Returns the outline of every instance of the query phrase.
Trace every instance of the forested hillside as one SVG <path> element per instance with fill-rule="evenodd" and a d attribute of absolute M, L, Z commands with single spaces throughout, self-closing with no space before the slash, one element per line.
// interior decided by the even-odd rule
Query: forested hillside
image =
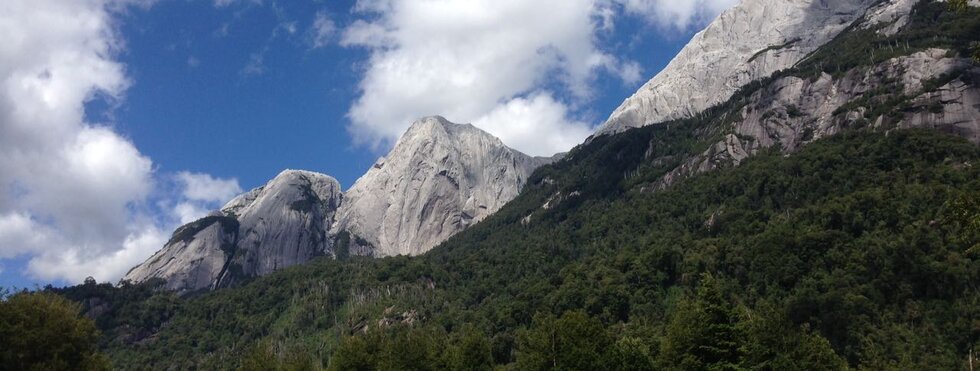
<path fill-rule="evenodd" d="M 628 152 L 631 135 L 581 148 L 578 167 L 570 161 L 537 173 L 529 190 L 494 216 L 424 256 L 412 258 L 321 260 L 258 279 L 245 285 L 184 300 L 136 286 L 80 286 L 60 292 L 117 310 L 98 323 L 107 331 L 103 345 L 118 368 L 230 368 L 280 363 L 340 369 L 436 369 L 447 367 L 509 365 L 528 370 L 552 367 L 622 369 L 627 364 L 686 369 L 723 365 L 766 369 L 859 367 L 877 369 L 957 369 L 965 366 L 969 348 L 980 339 L 980 232 L 976 216 L 980 213 L 980 148 L 963 140 L 927 131 L 895 131 L 887 134 L 849 133 L 818 142 L 787 158 L 775 153 L 755 157 L 741 166 L 696 177 L 663 192 L 649 192 L 593 177 L 578 194 L 542 211 L 541 206 L 559 185 L 554 175 L 601 174 L 600 168 L 615 171 L 616 158 Z M 650 127 L 642 132 L 656 137 L 661 128 Z"/>
<path fill-rule="evenodd" d="M 973 52 L 980 24 L 976 7 L 949 13 L 946 5 L 926 0 L 917 5 L 907 27 L 887 37 L 866 29 L 851 29 L 792 69 L 746 86 L 727 102 L 694 117 L 595 138 L 571 151 L 563 160 L 536 170 L 519 196 L 493 215 L 420 257 L 320 259 L 243 283 L 238 287 L 181 298 L 153 286 L 160 282 L 120 286 L 89 284 L 54 291 L 82 303 L 103 332 L 101 347 L 120 369 L 556 369 L 966 369 L 971 350 L 980 340 L 980 146 L 938 131 L 898 129 L 903 118 L 931 109 L 889 87 L 871 88 L 834 113 L 837 133 L 822 139 L 802 138 L 800 149 L 761 145 L 745 160 L 712 162 L 711 171 L 685 173 L 666 182 L 664 177 L 729 134 L 753 96 L 783 77 L 841 76 L 867 70 L 892 58 L 936 47 L 961 60 Z M 923 92 L 958 80 L 970 90 L 980 81 L 974 67 L 921 83 Z M 793 120 L 793 110 L 770 113 Z"/>

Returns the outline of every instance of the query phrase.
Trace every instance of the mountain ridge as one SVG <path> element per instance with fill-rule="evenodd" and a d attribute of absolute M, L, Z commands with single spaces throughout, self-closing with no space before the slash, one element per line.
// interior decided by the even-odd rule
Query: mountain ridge
<path fill-rule="evenodd" d="M 845 0 L 823 1 L 797 0 L 774 2 L 767 0 L 745 0 L 721 14 L 702 31 L 696 34 L 692 39 L 666 67 L 621 104 L 600 127 L 593 136 L 599 136 L 621 132 L 629 129 L 694 116 L 711 107 L 725 101 L 745 85 L 794 66 L 856 22 L 864 18 L 864 28 L 887 23 L 889 32 L 894 32 L 903 26 L 915 0 L 884 1 L 880 0 Z"/>
<path fill-rule="evenodd" d="M 343 255 L 393 256 L 419 254 L 492 213 L 519 193 L 531 171 L 553 159 L 531 157 L 505 146 L 499 139 L 469 124 L 454 124 L 438 115 L 417 120 L 397 142 L 388 156 L 380 158 L 347 192 L 342 192 L 339 182 L 328 175 L 302 170 L 285 170 L 264 185 L 237 196 L 209 216 L 181 227 L 161 250 L 128 272 L 123 279 L 138 283 L 153 278 L 164 278 L 167 288 L 181 292 L 226 287 L 251 277 L 263 275 L 322 256 L 338 257 L 338 242 L 343 241 Z M 401 205 L 401 209 L 391 213 L 395 218 L 385 218 L 391 205 Z"/>
<path fill-rule="evenodd" d="M 119 368 L 229 368 L 268 365 L 297 368 L 561 369 L 964 369 L 978 341 L 980 286 L 980 190 L 978 133 L 980 68 L 967 58 L 968 45 L 980 35 L 980 9 L 952 13 L 939 1 L 878 2 L 846 29 L 793 66 L 743 85 L 724 101 L 691 116 L 592 138 L 559 160 L 534 170 L 519 195 L 480 223 L 457 234 L 421 256 L 322 258 L 257 278 L 238 287 L 181 299 L 151 283 L 76 287 L 61 292 L 82 302 L 107 335 L 105 348 Z"/>
<path fill-rule="evenodd" d="M 439 115 L 417 121 L 399 140 L 388 156 L 379 159 L 347 192 L 348 201 L 342 206 L 335 231 L 345 230 L 364 239 L 376 247 L 376 256 L 416 255 L 430 249 L 443 240 L 492 213 L 516 196 L 534 169 L 549 162 L 551 159 L 530 157 L 507 147 L 497 138 L 471 125 L 454 125 Z"/>

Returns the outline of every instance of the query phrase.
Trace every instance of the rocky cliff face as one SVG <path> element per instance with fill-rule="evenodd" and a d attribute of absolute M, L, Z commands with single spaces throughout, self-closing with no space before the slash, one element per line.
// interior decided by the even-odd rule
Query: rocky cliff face
<path fill-rule="evenodd" d="M 442 241 L 491 214 L 518 195 L 533 170 L 551 160 L 531 157 L 507 147 L 498 139 L 470 125 L 453 124 L 441 117 L 429 117 L 414 123 L 386 157 L 379 159 L 374 165 L 347 193 L 334 230 L 344 230 L 371 243 L 374 256 L 416 255 L 427 251 Z"/>
<path fill-rule="evenodd" d="M 243 277 L 266 274 L 275 270 L 305 262 L 316 256 L 332 253 L 331 243 L 327 236 L 328 228 L 334 221 L 334 215 L 342 200 L 341 187 L 336 180 L 326 175 L 304 171 L 286 170 L 266 185 L 237 197 L 212 215 L 179 228 L 170 241 L 147 261 L 131 270 L 123 279 L 139 282 L 152 278 L 161 278 L 167 281 L 167 288 L 179 291 L 186 291 L 225 286 Z"/>
<path fill-rule="evenodd" d="M 504 146 L 500 140 L 470 125 L 452 124 L 439 116 L 417 121 L 387 156 L 379 160 L 345 195 L 337 181 L 329 176 L 312 172 L 287 170 L 264 186 L 238 196 L 212 215 L 179 228 L 164 248 L 128 273 L 123 279 L 139 282 L 152 278 L 163 278 L 171 290 L 186 291 L 224 287 L 246 277 L 261 275 L 304 262 L 321 255 L 336 256 L 336 243 L 343 244 L 344 254 L 379 256 L 420 254 L 499 209 L 504 204 L 517 196 L 531 172 L 552 159 L 533 158 Z"/>
<path fill-rule="evenodd" d="M 864 130 L 887 131 L 906 128 L 928 128 L 960 136 L 980 145 L 980 64 L 971 59 L 963 47 L 976 39 L 976 30 L 980 25 L 976 8 L 960 13 L 948 12 L 944 4 L 931 1 L 898 0 L 876 4 L 853 27 L 794 67 L 754 84 L 699 120 L 707 150 L 689 157 L 645 189 L 661 190 L 691 176 L 722 167 L 737 165 L 755 153 L 771 148 L 792 152 L 813 141 L 848 130 Z M 969 5 L 978 6 L 980 2 L 972 1 Z"/>
<path fill-rule="evenodd" d="M 131 269 L 123 279 L 135 282 L 140 282 L 153 278 L 160 278 L 166 281 L 166 288 L 177 291 L 182 291 L 216 287 L 226 268 L 230 255 L 234 253 L 238 230 L 237 220 L 217 215 L 212 215 L 179 228 L 161 250 L 156 253 L 143 263 Z"/>
<path fill-rule="evenodd" d="M 856 69 L 837 77 L 825 73 L 814 79 L 789 76 L 776 79 L 766 87 L 752 94 L 737 114 L 739 118 L 732 123 L 731 132 L 700 154 L 690 158 L 655 184 L 655 189 L 663 189 L 684 178 L 721 167 L 740 164 L 743 160 L 762 150 L 778 146 L 782 151 L 791 152 L 813 141 L 852 128 L 864 128 L 872 130 L 889 130 L 897 128 L 929 128 L 964 137 L 980 145 L 980 86 L 980 67 L 975 66 L 969 59 L 950 57 L 946 49 L 930 49 L 907 56 L 895 58 L 866 69 Z"/>
<path fill-rule="evenodd" d="M 343 197 L 339 182 L 328 176 L 307 171 L 285 170 L 264 186 L 237 197 L 219 210 L 204 218 L 179 228 L 163 248 L 142 264 L 130 270 L 123 279 L 139 282 L 152 278 L 161 278 L 167 281 L 167 289 L 185 291 L 225 286 L 245 276 L 266 274 L 275 270 L 308 261 L 316 256 L 331 253 L 331 244 L 326 232 L 334 220 L 334 215 Z"/>
<path fill-rule="evenodd" d="M 253 201 L 245 203 L 234 203 L 242 207 L 233 214 L 227 207 L 225 212 L 236 217 L 240 224 L 236 253 L 230 263 L 232 268 L 250 274 L 264 275 L 285 267 L 305 262 L 316 256 L 332 253 L 331 244 L 327 237 L 327 231 L 343 198 L 340 185 L 334 178 L 321 174 L 303 171 L 285 171 L 267 184 Z"/>
<path fill-rule="evenodd" d="M 878 0 L 743 0 L 740 4 L 723 13 L 704 30 L 698 33 L 664 69 L 623 103 L 598 130 L 596 135 L 613 134 L 637 127 L 693 116 L 710 107 L 728 100 L 738 89 L 748 83 L 771 75 L 775 72 L 791 67 L 812 52 L 829 41 L 863 15 Z M 875 10 L 881 13 L 880 17 L 900 17 L 908 11 L 902 12 L 900 7 L 913 0 L 899 0 L 878 5 Z"/>

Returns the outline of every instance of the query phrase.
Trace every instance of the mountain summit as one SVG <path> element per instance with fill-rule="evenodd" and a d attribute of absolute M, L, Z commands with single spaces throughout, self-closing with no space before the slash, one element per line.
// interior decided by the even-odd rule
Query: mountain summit
<path fill-rule="evenodd" d="M 237 197 L 217 211 L 206 217 L 178 228 L 164 247 L 145 262 L 129 271 L 123 279 L 139 282 L 152 278 L 161 278 L 167 281 L 166 287 L 179 291 L 223 287 L 244 276 L 263 275 L 282 268 L 308 261 L 314 257 L 332 252 L 332 241 L 328 240 L 326 232 L 342 199 L 340 184 L 333 178 L 322 174 L 304 171 L 285 170 L 265 185 Z"/>
<path fill-rule="evenodd" d="M 517 196 L 534 169 L 552 161 L 547 158 L 534 158 L 507 147 L 497 138 L 471 125 L 457 125 L 437 116 L 422 119 L 413 124 L 386 157 L 380 158 L 366 174 L 357 181 L 347 193 L 334 229 L 338 231 L 347 231 L 374 246 L 373 254 L 377 256 L 416 255 L 425 252 L 454 234 L 483 219 Z"/>
<path fill-rule="evenodd" d="M 402 136 L 389 154 L 381 158 L 345 194 L 335 179 L 327 175 L 306 171 L 286 170 L 267 184 L 239 196 L 211 215 L 178 228 L 169 242 L 145 262 L 133 268 L 123 279 L 138 283 L 153 278 L 165 279 L 167 288 L 183 292 L 229 286 L 244 278 L 263 275 L 322 256 L 354 255 L 385 256 L 421 254 L 458 232 L 483 219 L 517 196 L 535 168 L 551 162 L 551 158 L 534 158 L 507 147 L 497 138 L 471 125 L 454 124 L 441 117 L 429 117 L 418 121 Z"/>

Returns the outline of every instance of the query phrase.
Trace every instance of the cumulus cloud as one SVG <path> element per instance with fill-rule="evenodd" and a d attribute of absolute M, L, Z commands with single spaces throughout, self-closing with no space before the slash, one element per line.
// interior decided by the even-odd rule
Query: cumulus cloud
<path fill-rule="evenodd" d="M 723 11 L 736 4 L 740 0 L 686 0 L 682 1 L 672 0 L 613 0 L 623 6 L 626 12 L 643 16 L 659 26 L 681 30 L 686 30 L 694 26 L 699 26 L 712 20 Z"/>
<path fill-rule="evenodd" d="M 183 194 L 186 199 L 194 201 L 213 202 L 224 202 L 243 192 L 236 179 L 224 179 L 216 178 L 208 174 L 185 172 L 178 172 L 176 177 L 183 186 L 184 190 Z"/>
<path fill-rule="evenodd" d="M 76 283 L 90 275 L 102 280 L 113 280 L 158 249 L 173 222 L 150 211 L 147 202 L 157 186 L 152 161 L 141 153 L 130 140 L 117 134 L 110 124 L 91 122 L 85 118 L 85 104 L 94 99 L 103 99 L 112 104 L 119 102 L 130 84 L 123 65 L 114 59 L 123 44 L 113 21 L 114 12 L 131 5 L 148 5 L 150 1 L 116 0 L 6 0 L 0 3 L 0 259 L 29 255 L 28 274 L 41 279 L 63 279 Z M 198 175 L 188 177 L 189 202 L 211 202 L 238 186 Z"/>
<path fill-rule="evenodd" d="M 38 251 L 46 248 L 51 245 L 51 241 L 48 241 L 48 234 L 43 231 L 41 227 L 36 225 L 29 215 L 21 213 L 9 213 L 0 216 L 0 259 L 12 258 L 27 252 Z"/>
<path fill-rule="evenodd" d="M 547 125 L 523 125 L 521 131 L 539 137 L 554 135 L 556 130 L 581 134 L 581 122 L 568 118 L 569 103 L 552 98 L 560 95 L 576 101 L 586 101 L 592 93 L 590 86 L 598 70 L 616 70 L 623 66 L 636 67 L 601 51 L 595 44 L 595 33 L 601 22 L 600 5 L 592 0 L 477 0 L 457 1 L 435 0 L 360 0 L 354 10 L 363 17 L 343 30 L 341 45 L 369 48 L 371 52 L 360 88 L 362 94 L 349 110 L 350 130 L 356 141 L 380 149 L 391 143 L 417 118 L 438 113 L 456 122 L 471 122 L 497 136 L 510 136 L 517 124 L 506 125 L 488 116 L 501 117 L 521 112 L 523 117 L 546 116 L 555 120 Z M 524 152 L 553 153 L 569 149 L 564 140 L 543 147 L 539 144 L 529 145 L 530 141 L 509 139 L 504 142 Z M 560 91 L 553 92 L 541 87 L 554 80 Z M 531 113 L 532 109 L 549 109 L 549 112 Z M 635 73 L 629 72 L 623 75 L 635 80 Z M 554 115 L 556 107 L 563 115 Z"/>
<path fill-rule="evenodd" d="M 563 149 L 567 150 L 582 142 L 592 131 L 589 124 L 571 118 L 567 107 L 544 92 L 527 98 L 516 98 L 498 106 L 477 120 L 473 124 L 496 134 L 502 141 L 515 148 L 523 148 L 526 154 L 538 156 L 550 156 Z"/>
<path fill-rule="evenodd" d="M 216 178 L 208 174 L 184 172 L 178 172 L 175 177 L 182 191 L 178 201 L 171 209 L 173 215 L 182 225 L 206 216 L 209 212 L 218 208 L 223 204 L 243 192 L 237 179 L 224 179 Z"/>
<path fill-rule="evenodd" d="M 169 233 L 153 225 L 147 225 L 143 229 L 127 235 L 122 241 L 121 248 L 117 248 L 102 254 L 93 255 L 83 248 L 67 249 L 63 251 L 53 250 L 42 251 L 39 256 L 29 261 L 28 269 L 35 277 L 46 280 L 68 279 L 74 282 L 79 282 L 86 277 L 91 276 L 100 281 L 105 281 L 118 279 L 136 264 L 144 260 L 162 247 L 169 237 Z"/>
<path fill-rule="evenodd" d="M 591 125 L 575 118 L 576 108 L 587 104 L 592 97 L 592 86 L 597 74 L 604 71 L 632 86 L 646 78 L 638 62 L 618 59 L 598 46 L 599 33 L 614 30 L 615 17 L 625 15 L 640 16 L 662 27 L 684 29 L 704 22 L 738 0 L 701 0 L 683 1 L 649 0 L 359 0 L 354 13 L 360 17 L 342 31 L 341 46 L 368 48 L 370 53 L 360 85 L 360 95 L 349 110 L 350 131 L 356 142 L 381 150 L 388 146 L 417 118 L 437 114 L 457 122 L 469 122 L 503 139 L 509 145 L 527 153 L 548 154 L 567 150 L 587 136 Z M 539 139 L 558 135 L 558 139 L 543 144 Z M 547 121 L 538 123 L 530 119 L 537 117 Z M 504 118 L 517 120 L 509 124 Z"/>

